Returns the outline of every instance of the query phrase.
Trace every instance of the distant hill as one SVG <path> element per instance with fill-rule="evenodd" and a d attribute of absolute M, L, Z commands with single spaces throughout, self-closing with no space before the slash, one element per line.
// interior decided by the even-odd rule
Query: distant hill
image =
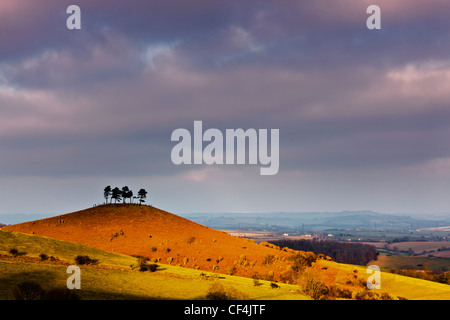
<path fill-rule="evenodd" d="M 153 207 L 124 204 L 116 205 L 112 204 L 99 206 L 76 212 L 39 220 L 3 227 L 2 230 L 6 230 L 39 235 L 81 244 L 111 252 L 148 257 L 159 262 L 211 271 L 215 270 L 224 273 L 232 273 L 238 275 L 250 276 L 255 273 L 261 273 L 265 274 L 272 270 L 285 270 L 286 263 L 285 259 L 293 254 L 285 251 L 277 250 L 257 244 L 250 240 L 232 236 L 227 233 L 209 228 L 168 212 Z M 265 266 L 261 263 L 267 255 L 276 255 L 279 259 L 273 264 Z M 281 272 L 275 272 L 275 277 Z M 253 263 L 254 267 L 248 267 Z"/>
<path fill-rule="evenodd" d="M 319 231 L 328 229 L 343 228 L 371 228 L 386 229 L 407 230 L 419 228 L 426 228 L 450 225 L 450 215 L 436 216 L 435 220 L 429 214 L 426 219 L 404 215 L 384 214 L 371 211 L 342 211 L 340 212 L 284 212 L 262 213 L 191 213 L 183 214 L 184 217 L 196 222 L 212 228 L 223 229 L 229 229 L 250 228 L 254 230 L 268 230 L 273 229 L 289 231 L 305 229 Z"/>

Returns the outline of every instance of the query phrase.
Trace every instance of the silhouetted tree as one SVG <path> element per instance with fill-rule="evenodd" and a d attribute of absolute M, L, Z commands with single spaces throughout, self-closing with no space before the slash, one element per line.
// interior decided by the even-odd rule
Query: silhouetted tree
<path fill-rule="evenodd" d="M 122 189 L 122 193 L 123 201 L 125 204 L 125 199 L 130 199 L 129 203 L 131 203 L 131 200 L 133 196 L 133 191 L 131 190 L 127 190 L 125 189 L 124 191 L 124 188 L 128 188 L 129 187 L 125 187 L 123 188 Z"/>
<path fill-rule="evenodd" d="M 108 199 L 112 192 L 111 186 L 107 186 L 106 188 L 105 186 L 104 193 L 104 197 L 107 205 L 108 202 Z"/>
<path fill-rule="evenodd" d="M 128 196 L 129 191 L 130 191 L 128 186 L 124 186 L 123 188 L 122 186 L 122 191 L 123 203 L 125 203 L 125 199 L 129 197 Z"/>
<path fill-rule="evenodd" d="M 145 202 L 146 197 L 147 193 L 148 192 L 144 189 L 140 189 L 138 193 L 138 198 L 141 205 L 144 201 Z"/>
<path fill-rule="evenodd" d="M 118 201 L 122 200 L 122 191 L 117 187 L 115 187 L 112 191 L 111 200 L 114 199 L 116 204 L 117 200 Z"/>

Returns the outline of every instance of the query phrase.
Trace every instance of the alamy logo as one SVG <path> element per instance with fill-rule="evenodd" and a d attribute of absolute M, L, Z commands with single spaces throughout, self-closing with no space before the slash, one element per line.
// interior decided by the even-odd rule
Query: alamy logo
<path fill-rule="evenodd" d="M 376 289 L 381 289 L 381 275 L 380 268 L 376 265 L 370 265 L 369 267 L 368 265 L 366 272 L 371 275 L 369 276 L 367 280 L 366 285 L 369 290 Z"/>
<path fill-rule="evenodd" d="M 73 289 L 81 289 L 81 273 L 80 268 L 76 265 L 71 265 L 67 268 L 66 272 L 73 275 L 69 276 L 66 282 L 67 288 L 72 290 Z"/>
<path fill-rule="evenodd" d="M 223 133 L 219 129 L 211 128 L 203 132 L 203 125 L 202 121 L 194 121 L 193 138 L 187 129 L 179 128 L 172 132 L 171 140 L 180 142 L 174 146 L 171 153 L 172 162 L 177 165 L 186 164 L 205 164 L 209 165 L 218 164 L 260 164 L 264 166 L 260 168 L 260 175 L 276 175 L 279 169 L 279 129 L 270 129 L 270 155 L 268 148 L 269 142 L 268 129 L 248 129 L 244 131 L 243 129 L 226 129 L 225 134 L 225 139 Z M 209 142 L 207 145 L 203 146 L 203 142 Z"/>

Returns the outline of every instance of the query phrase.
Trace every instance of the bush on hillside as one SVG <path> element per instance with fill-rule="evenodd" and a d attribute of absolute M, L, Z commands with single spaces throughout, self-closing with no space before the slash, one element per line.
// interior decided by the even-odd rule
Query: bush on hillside
<path fill-rule="evenodd" d="M 77 265 L 83 265 L 96 264 L 98 261 L 99 260 L 93 259 L 92 260 L 89 256 L 79 255 L 74 259 Z"/>
<path fill-rule="evenodd" d="M 41 286 L 40 284 L 34 281 L 25 281 L 16 285 L 13 292 L 14 296 L 16 300 L 40 300 L 44 297 L 45 293 L 45 291 Z"/>
<path fill-rule="evenodd" d="M 352 297 L 353 299 L 358 300 L 395 300 L 399 298 L 397 298 L 392 296 L 387 293 L 382 293 L 371 291 L 365 289 L 355 292 L 353 292 Z"/>
<path fill-rule="evenodd" d="M 20 254 L 19 253 L 18 249 L 14 248 L 11 248 L 9 251 L 9 253 L 15 257 L 16 257 Z"/>
<path fill-rule="evenodd" d="M 304 252 L 293 255 L 288 259 L 293 262 L 292 269 L 296 272 L 298 272 L 306 268 L 311 266 L 313 262 L 314 262 L 318 259 L 317 258 L 315 254 L 311 252 Z"/>
<path fill-rule="evenodd" d="M 138 270 L 142 272 L 147 271 L 154 272 L 157 270 L 158 266 L 157 264 L 148 264 L 149 258 L 140 256 L 137 256 L 138 260 L 137 264 Z"/>
<path fill-rule="evenodd" d="M 207 293 L 206 298 L 209 300 L 246 300 L 249 298 L 248 295 L 232 287 L 225 287 L 221 284 L 219 282 L 215 282 L 209 289 Z"/>
<path fill-rule="evenodd" d="M 49 259 L 49 258 L 45 253 L 41 253 L 39 256 L 41 261 L 44 261 Z"/>
<path fill-rule="evenodd" d="M 306 279 L 306 283 L 303 289 L 305 294 L 306 294 L 310 296 L 315 300 L 321 300 L 326 299 L 327 295 L 329 291 L 328 287 L 325 284 L 313 277 L 309 277 Z"/>

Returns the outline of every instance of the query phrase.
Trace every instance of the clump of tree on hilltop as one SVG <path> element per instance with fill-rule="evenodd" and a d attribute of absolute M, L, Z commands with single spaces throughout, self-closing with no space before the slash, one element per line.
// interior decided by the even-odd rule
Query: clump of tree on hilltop
<path fill-rule="evenodd" d="M 138 191 L 137 196 L 134 196 L 133 191 L 127 186 L 125 186 L 120 189 L 116 187 L 112 189 L 110 185 L 104 188 L 104 193 L 105 203 L 108 204 L 108 199 L 111 204 L 114 198 L 114 203 L 116 203 L 122 201 L 124 202 L 122 203 L 126 203 L 126 199 L 129 199 L 129 203 L 133 203 L 131 199 L 138 199 L 140 205 L 141 204 L 146 201 L 145 200 L 147 196 L 147 192 L 146 190 L 142 188 Z"/>

